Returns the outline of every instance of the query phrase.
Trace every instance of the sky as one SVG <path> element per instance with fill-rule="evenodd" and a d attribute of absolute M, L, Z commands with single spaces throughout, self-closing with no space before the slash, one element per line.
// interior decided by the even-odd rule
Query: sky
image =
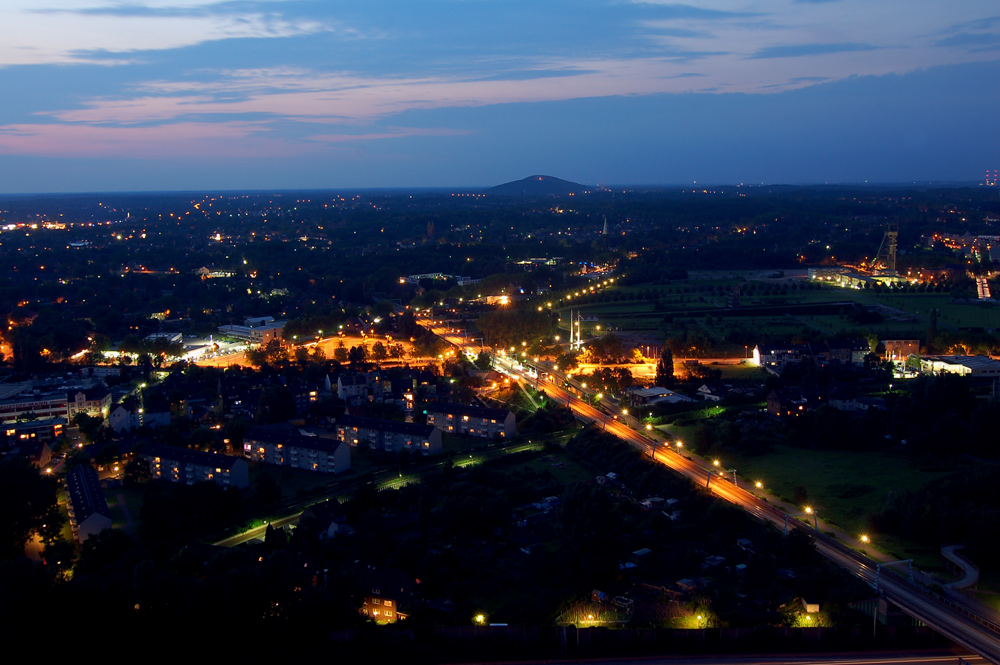
<path fill-rule="evenodd" d="M 539 173 L 593 185 L 973 181 L 1000 167 L 1000 4 L 992 0 L 693 0 L 687 4 L 662 0 L 289 0 L 222 2 L 211 0 L 0 0 L 0 193 L 41 192 L 489 186 Z"/>

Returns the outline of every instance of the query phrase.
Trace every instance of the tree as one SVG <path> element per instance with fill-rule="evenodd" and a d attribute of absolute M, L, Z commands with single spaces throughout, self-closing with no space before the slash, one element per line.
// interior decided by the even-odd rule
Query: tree
<path fill-rule="evenodd" d="M 151 470 L 148 462 L 138 457 L 129 461 L 126 465 L 124 479 L 126 484 L 131 485 L 147 481 L 151 478 Z"/>
<path fill-rule="evenodd" d="M 334 359 L 339 362 L 343 363 L 348 361 L 349 353 L 342 341 L 340 341 L 337 348 L 334 351 Z"/>
<path fill-rule="evenodd" d="M 90 415 L 81 411 L 74 415 L 72 422 L 78 426 L 80 432 L 88 443 L 94 443 L 101 439 L 102 431 L 104 427 L 104 422 L 103 418 Z"/>
<path fill-rule="evenodd" d="M 656 366 L 655 385 L 664 388 L 668 388 L 674 385 L 675 378 L 674 373 L 673 354 L 671 350 L 668 346 L 664 345 L 661 349 L 660 356 Z"/>
<path fill-rule="evenodd" d="M 367 365 L 367 349 L 362 345 L 351 347 L 348 353 L 348 359 L 351 364 L 352 369 L 358 371 L 364 371 Z"/>
<path fill-rule="evenodd" d="M 388 353 L 384 344 L 380 341 L 376 341 L 372 346 L 371 355 L 374 360 L 377 364 L 384 360 L 388 357 Z"/>
<path fill-rule="evenodd" d="M 24 546 L 37 532 L 49 543 L 57 538 L 62 522 L 57 503 L 57 481 L 52 476 L 44 476 L 24 458 L 14 457 L 0 464 L 0 487 L 4 488 L 0 501 L 0 557 L 5 558 L 15 556 L 23 552 Z"/>

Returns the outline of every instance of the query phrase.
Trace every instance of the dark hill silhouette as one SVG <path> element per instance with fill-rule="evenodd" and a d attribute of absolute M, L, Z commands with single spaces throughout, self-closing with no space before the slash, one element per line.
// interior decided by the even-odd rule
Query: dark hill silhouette
<path fill-rule="evenodd" d="M 594 189 L 591 187 L 549 176 L 541 175 L 534 175 L 523 179 L 495 186 L 488 190 L 490 194 L 515 197 L 566 196 L 572 193 L 577 194 Z"/>

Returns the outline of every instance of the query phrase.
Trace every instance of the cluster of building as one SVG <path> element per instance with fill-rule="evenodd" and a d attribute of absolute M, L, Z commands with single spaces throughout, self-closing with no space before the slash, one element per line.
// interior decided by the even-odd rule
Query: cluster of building
<path fill-rule="evenodd" d="M 417 285 L 422 280 L 454 280 L 458 286 L 464 286 L 479 283 L 480 279 L 474 279 L 469 276 L 452 275 L 436 272 L 437 273 L 414 274 L 400 278 L 400 283 L 413 285 Z"/>
<path fill-rule="evenodd" d="M 869 340 L 861 338 L 845 338 L 841 339 L 831 339 L 819 344 L 796 343 L 773 345 L 758 345 L 754 347 L 751 364 L 765 369 L 773 373 L 779 373 L 785 367 L 791 364 L 795 364 L 807 359 L 823 364 L 831 362 L 838 362 L 844 364 L 863 365 L 865 356 L 872 352 Z M 887 345 L 895 341 L 888 341 Z"/>
<path fill-rule="evenodd" d="M 5 425 L 16 422 L 30 415 L 31 419 L 40 420 L 59 418 L 71 421 L 79 412 L 103 418 L 108 416 L 112 401 L 111 392 L 106 387 L 90 382 L 78 384 L 37 385 L 31 382 L 13 384 L 4 384 L 0 389 L 0 423 Z"/>
<path fill-rule="evenodd" d="M 281 341 L 284 327 L 287 321 L 281 320 L 277 321 L 270 316 L 246 318 L 241 325 L 232 324 L 218 327 L 218 332 L 222 335 L 239 339 L 255 346 L 268 344 L 272 340 Z"/>
<path fill-rule="evenodd" d="M 812 361 L 821 364 L 837 361 L 844 364 L 863 365 L 865 357 L 871 352 L 869 341 L 860 339 L 830 340 L 823 344 L 758 345 L 754 349 L 751 363 L 774 374 L 780 374 L 785 367 L 804 361 Z M 1000 361 L 983 355 L 974 356 L 960 355 L 920 355 L 920 340 L 884 340 L 879 343 L 886 348 L 882 359 L 906 365 L 923 373 L 932 375 L 949 373 L 976 378 L 1000 378 Z"/>

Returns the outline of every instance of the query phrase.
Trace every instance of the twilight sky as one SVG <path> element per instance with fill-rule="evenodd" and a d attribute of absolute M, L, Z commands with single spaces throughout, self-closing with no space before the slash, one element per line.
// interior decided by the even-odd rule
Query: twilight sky
<path fill-rule="evenodd" d="M 540 172 L 589 184 L 784 183 L 981 179 L 986 169 L 1000 168 L 1000 4 L 995 0 L 699 0 L 683 4 L 662 0 L 287 0 L 224 2 L 209 0 L 0 0 L 0 192 L 493 185 Z"/>

